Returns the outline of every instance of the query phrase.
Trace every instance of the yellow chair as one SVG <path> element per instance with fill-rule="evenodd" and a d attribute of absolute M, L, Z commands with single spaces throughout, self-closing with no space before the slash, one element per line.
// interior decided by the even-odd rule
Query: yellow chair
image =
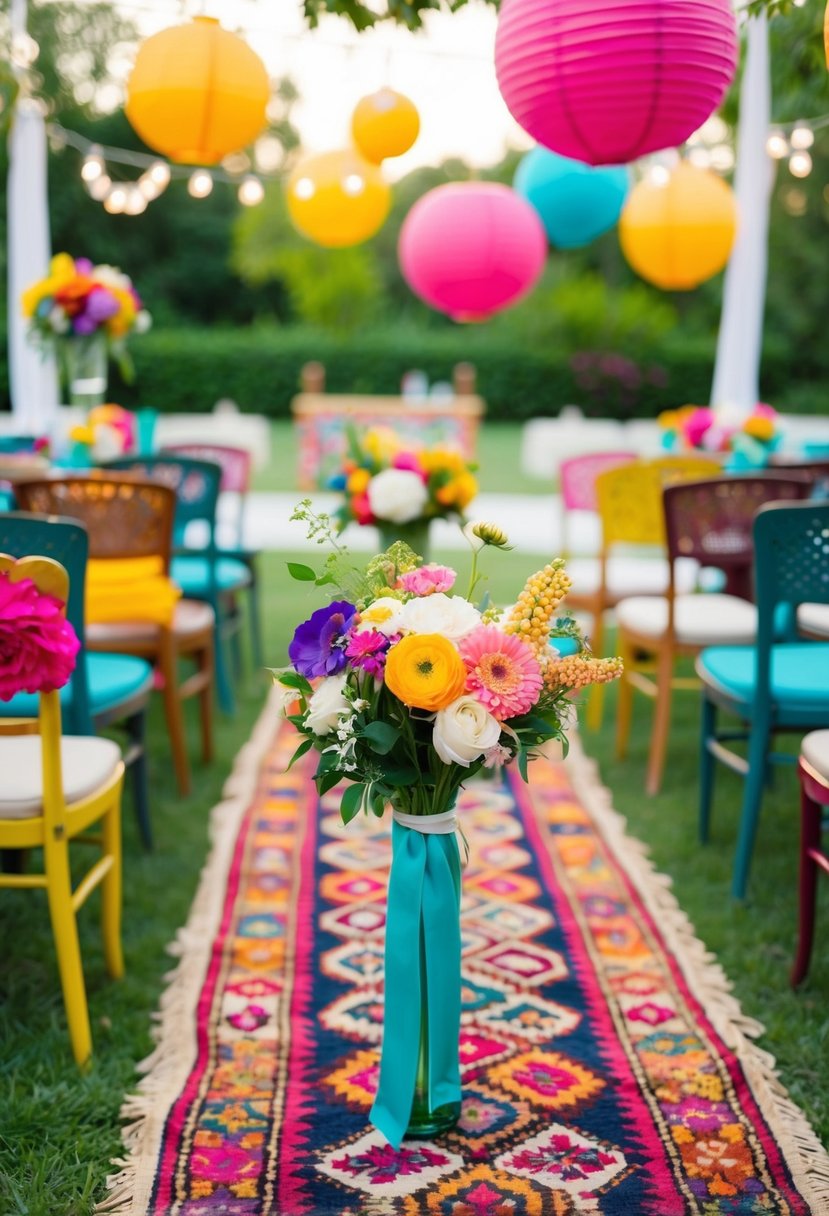
<path fill-rule="evenodd" d="M 119 977 L 124 973 L 120 934 L 121 906 L 121 838 L 120 805 L 124 766 L 118 746 L 110 740 L 97 737 L 62 737 L 59 691 L 40 693 L 38 719 L 0 719 L 0 851 L 42 849 L 43 867 L 40 873 L 0 873 L 0 887 L 46 890 L 73 1055 L 82 1066 L 91 1055 L 91 1035 L 76 916 L 91 891 L 101 885 L 101 908 L 105 963 L 110 976 Z M 69 581 L 64 567 L 45 557 L 12 558 L 0 553 L 0 569 L 13 583 L 30 578 L 39 590 L 66 602 Z M 74 839 L 99 845 L 100 856 L 73 889 L 68 846 Z M 90 835 L 86 830 L 99 822 L 100 834 Z"/>
<path fill-rule="evenodd" d="M 664 594 L 668 588 L 670 573 L 665 556 L 666 541 L 662 505 L 662 487 L 674 481 L 703 478 L 721 473 L 721 464 L 714 459 L 689 455 L 685 457 L 668 456 L 625 464 L 601 473 L 596 479 L 596 499 L 601 528 L 598 587 L 588 609 L 593 614 L 593 623 L 588 635 L 594 654 L 604 653 L 604 613 L 624 596 L 611 594 L 608 577 L 610 560 L 624 550 L 625 557 L 630 558 L 632 549 L 654 558 L 652 562 L 654 583 L 650 593 Z M 589 695 L 586 718 L 590 729 L 598 729 L 602 719 L 604 687 L 594 684 Z M 690 590 L 695 580 L 695 567 L 692 563 L 693 569 L 681 567 L 678 573 L 682 590 Z M 572 593 L 566 602 L 571 606 L 577 606 Z"/>

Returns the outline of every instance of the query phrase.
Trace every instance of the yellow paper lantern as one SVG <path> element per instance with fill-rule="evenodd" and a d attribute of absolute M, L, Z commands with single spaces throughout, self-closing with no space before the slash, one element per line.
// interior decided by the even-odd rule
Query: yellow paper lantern
<path fill-rule="evenodd" d="M 359 100 L 352 116 L 352 137 L 357 148 L 366 159 L 373 163 L 379 163 L 384 159 L 401 155 L 411 148 L 419 133 L 420 121 L 417 109 L 407 97 L 389 88 L 383 88 Z"/>
<path fill-rule="evenodd" d="M 327 247 L 343 247 L 357 245 L 374 235 L 384 222 L 390 209 L 391 193 L 378 168 L 364 159 L 354 150 L 349 149 L 314 155 L 306 158 L 295 167 L 287 182 L 287 206 L 292 222 L 301 233 L 317 243 Z"/>
<path fill-rule="evenodd" d="M 733 193 L 729 185 L 715 174 L 682 161 L 665 178 L 652 176 L 639 182 L 631 192 L 620 217 L 619 236 L 622 251 L 633 269 L 644 279 L 665 290 L 690 290 L 719 272 L 727 263 L 736 235 L 737 211 Z"/>
<path fill-rule="evenodd" d="M 139 136 L 152 148 L 180 164 L 213 164 L 255 139 L 266 123 L 266 108 L 270 95 L 269 77 L 262 61 L 241 38 L 223 29 L 214 18 L 198 17 L 189 24 L 168 29 L 150 37 L 141 45 L 127 87 L 126 115 Z"/>

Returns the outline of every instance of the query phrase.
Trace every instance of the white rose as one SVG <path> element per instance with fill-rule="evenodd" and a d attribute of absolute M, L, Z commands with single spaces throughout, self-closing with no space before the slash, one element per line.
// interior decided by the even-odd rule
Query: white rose
<path fill-rule="evenodd" d="M 337 727 L 341 716 L 351 712 L 351 704 L 344 695 L 346 674 L 323 678 L 309 700 L 305 723 L 316 735 L 321 736 L 328 734 Z"/>
<path fill-rule="evenodd" d="M 377 473 L 368 483 L 367 494 L 371 510 L 376 518 L 397 523 L 405 523 L 420 517 L 428 500 L 428 491 L 421 477 L 414 471 L 390 468 Z"/>
<path fill-rule="evenodd" d="M 401 631 L 400 619 L 403 607 L 403 602 L 391 596 L 382 596 L 371 603 L 360 615 L 360 619 L 356 632 L 375 630 L 388 637 Z"/>
<path fill-rule="evenodd" d="M 472 762 L 498 744 L 502 728 L 500 723 L 472 696 L 465 695 L 458 698 L 447 707 L 436 714 L 433 730 L 433 744 L 440 759 L 447 764 L 455 763 L 468 768 Z"/>
<path fill-rule="evenodd" d="M 459 640 L 481 624 L 481 616 L 477 609 L 462 596 L 447 596 L 443 591 L 424 597 L 414 598 L 404 604 L 398 619 L 399 627 L 411 633 L 424 634 L 438 633 L 453 641 Z"/>

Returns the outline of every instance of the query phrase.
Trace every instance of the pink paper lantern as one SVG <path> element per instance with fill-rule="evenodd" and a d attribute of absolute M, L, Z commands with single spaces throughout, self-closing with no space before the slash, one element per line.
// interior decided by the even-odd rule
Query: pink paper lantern
<path fill-rule="evenodd" d="M 514 303 L 531 290 L 543 270 L 548 248 L 543 226 L 534 208 L 507 185 L 489 182 L 460 182 L 439 186 L 421 197 L 410 210 L 400 232 L 398 255 L 402 273 L 412 291 L 432 307 L 459 321 L 481 320 Z"/>
<path fill-rule="evenodd" d="M 496 37 L 495 63 L 499 89 L 514 118 L 534 139 L 557 153 L 595 165 L 627 163 L 643 155 L 680 144 L 708 118 L 720 102 L 734 74 L 738 56 L 736 26 L 731 0 L 554 0 L 503 0 Z"/>

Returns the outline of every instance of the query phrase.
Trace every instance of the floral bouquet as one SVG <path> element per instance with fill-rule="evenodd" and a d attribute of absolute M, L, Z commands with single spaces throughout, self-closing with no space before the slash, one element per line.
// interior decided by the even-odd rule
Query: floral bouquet
<path fill-rule="evenodd" d="M 345 823 L 362 812 L 380 817 L 391 807 L 393 858 L 389 886 L 386 950 L 384 1038 L 378 1091 L 370 1120 L 397 1147 L 406 1133 L 426 1134 L 452 1124 L 460 1108 L 458 1041 L 460 1010 L 460 868 L 454 805 L 460 787 L 482 769 L 515 763 L 526 781 L 528 760 L 551 739 L 565 743 L 575 688 L 616 678 L 621 672 L 621 660 L 592 658 L 572 621 L 562 630 L 581 642 L 577 653 L 562 658 L 549 642 L 557 611 L 571 584 L 559 558 L 529 578 L 513 607 L 502 612 L 476 598 L 479 553 L 483 548 L 507 549 L 507 536 L 497 527 L 484 523 L 468 524 L 465 532 L 472 548 L 470 582 L 465 595 L 454 593 L 457 573 L 448 567 L 426 564 L 402 541 L 358 569 L 335 539 L 329 519 L 314 515 L 306 501 L 293 516 L 309 523 L 311 536 L 334 547 L 321 573 L 292 563 L 292 576 L 332 588 L 336 598 L 298 626 L 289 647 L 290 668 L 273 672 L 292 704 L 286 715 L 303 737 L 294 758 L 314 748 L 320 753 L 315 779 L 320 795 L 347 781 L 340 807 Z"/>
<path fill-rule="evenodd" d="M 334 516 L 341 530 L 350 522 L 379 527 L 383 549 L 396 539 L 405 539 L 416 552 L 423 554 L 430 520 L 440 518 L 462 518 L 463 512 L 478 492 L 478 485 L 471 465 L 460 452 L 444 447 L 420 448 L 404 445 L 391 429 L 375 428 L 365 433 L 361 440 L 354 431 L 349 432 L 347 453 L 341 472 L 329 482 L 330 487 L 344 492 L 344 500 Z"/>
<path fill-rule="evenodd" d="M 63 372 L 71 390 L 75 380 L 104 380 L 100 387 L 79 393 L 86 401 L 97 394 L 102 402 L 106 386 L 106 358 L 108 353 L 115 359 L 124 378 L 130 380 L 133 371 L 126 347 L 126 338 L 132 332 L 145 332 L 152 322 L 129 277 L 116 268 L 108 265 L 95 266 L 86 258 L 73 259 L 68 253 L 60 253 L 51 259 L 49 275 L 32 285 L 23 293 L 21 303 L 24 316 L 29 320 L 30 339 L 43 349 L 54 348 L 60 356 Z"/>
<path fill-rule="evenodd" d="M 658 421 L 663 430 L 662 446 L 667 450 L 680 452 L 698 451 L 727 453 L 726 468 L 736 469 L 763 468 L 767 463 L 770 455 L 779 444 L 782 437 L 777 425 L 777 412 L 766 403 L 757 403 L 751 413 L 739 421 L 729 421 L 726 413 L 707 407 L 688 405 L 676 410 L 665 411 L 658 416 Z"/>

